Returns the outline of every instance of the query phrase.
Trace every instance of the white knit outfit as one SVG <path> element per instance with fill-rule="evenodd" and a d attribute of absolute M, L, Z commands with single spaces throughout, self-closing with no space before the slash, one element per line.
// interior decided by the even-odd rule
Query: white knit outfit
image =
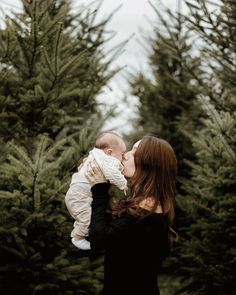
<path fill-rule="evenodd" d="M 65 202 L 69 212 L 75 220 L 74 224 L 74 228 L 71 233 L 72 241 L 74 245 L 76 241 L 73 238 L 77 235 L 84 236 L 84 237 L 88 236 L 89 227 L 91 214 L 91 201 L 92 203 L 91 185 L 85 175 L 87 168 L 87 164 L 95 159 L 98 165 L 102 171 L 106 179 L 110 181 L 110 183 L 115 185 L 122 190 L 127 189 L 127 182 L 125 178 L 121 172 L 123 168 L 121 163 L 119 160 L 112 156 L 105 154 L 103 150 L 97 148 L 93 148 L 89 153 L 89 155 L 85 162 L 82 166 L 79 171 L 73 174 L 69 189 L 66 194 L 65 198 Z"/>

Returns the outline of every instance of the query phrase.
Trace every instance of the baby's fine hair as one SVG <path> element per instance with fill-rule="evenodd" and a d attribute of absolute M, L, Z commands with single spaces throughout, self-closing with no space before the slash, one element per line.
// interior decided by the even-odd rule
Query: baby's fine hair
<path fill-rule="evenodd" d="M 110 148 L 110 147 L 118 144 L 118 139 L 122 139 L 121 135 L 120 135 L 114 131 L 108 131 L 106 132 L 100 133 L 96 139 L 95 146 L 96 148 L 101 149 Z"/>

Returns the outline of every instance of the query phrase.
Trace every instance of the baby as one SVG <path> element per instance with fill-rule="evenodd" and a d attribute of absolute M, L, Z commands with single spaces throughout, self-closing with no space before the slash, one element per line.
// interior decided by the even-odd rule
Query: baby
<path fill-rule="evenodd" d="M 121 173 L 123 168 L 121 161 L 126 150 L 126 146 L 122 138 L 114 132 L 106 132 L 97 137 L 95 146 L 89 153 L 88 157 L 83 164 L 79 167 L 78 172 L 73 174 L 69 189 L 66 194 L 65 201 L 68 211 L 75 220 L 74 224 L 74 228 L 71 233 L 72 243 L 78 248 L 84 250 L 90 250 L 90 242 L 84 238 L 88 236 L 91 213 L 91 201 L 92 203 L 91 185 L 85 175 L 87 168 L 87 163 L 92 161 L 95 159 L 104 174 L 105 178 L 122 190 L 127 190 L 127 182 L 125 178 Z"/>

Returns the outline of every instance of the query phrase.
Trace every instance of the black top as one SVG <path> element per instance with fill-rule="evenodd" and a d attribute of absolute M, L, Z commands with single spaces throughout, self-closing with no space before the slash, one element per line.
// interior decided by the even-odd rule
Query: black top
<path fill-rule="evenodd" d="M 110 185 L 107 183 L 101 183 L 93 186 L 92 191 L 93 196 L 91 222 L 90 225 L 90 233 L 91 251 L 93 254 L 103 250 L 105 255 L 104 268 L 104 287 L 103 294 L 108 295 L 124 295 L 128 294 L 143 295 L 158 295 L 159 293 L 157 278 L 158 271 L 162 261 L 169 249 L 168 236 L 168 227 L 165 216 L 161 213 L 152 213 L 147 215 L 143 218 L 139 219 L 127 213 L 123 213 L 118 219 L 112 219 L 110 214 L 106 213 L 109 200 L 108 190 Z M 141 208 L 148 213 L 150 212 Z"/>

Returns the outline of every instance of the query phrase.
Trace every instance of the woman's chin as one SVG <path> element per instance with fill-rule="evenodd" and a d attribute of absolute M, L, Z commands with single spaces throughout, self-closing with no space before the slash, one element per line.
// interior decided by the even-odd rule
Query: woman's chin
<path fill-rule="evenodd" d="M 126 173 L 125 169 L 123 172 L 122 172 L 125 178 L 129 179 L 133 177 L 134 173 L 133 174 L 129 173 Z"/>

